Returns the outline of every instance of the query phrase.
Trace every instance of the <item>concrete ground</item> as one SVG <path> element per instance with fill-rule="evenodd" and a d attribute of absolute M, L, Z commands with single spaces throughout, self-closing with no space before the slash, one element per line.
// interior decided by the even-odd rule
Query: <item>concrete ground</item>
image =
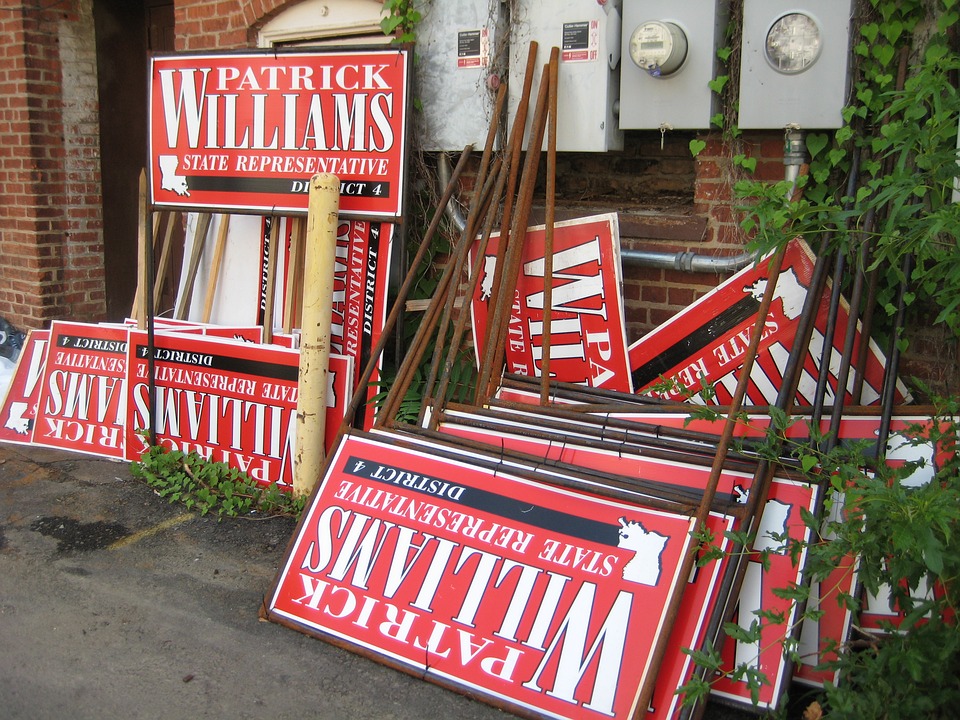
<path fill-rule="evenodd" d="M 168 503 L 131 475 L 128 464 L 42 448 L 0 444 L 0 715 L 7 720 L 178 718 L 417 719 L 491 720 L 510 717 L 506 713 L 287 628 L 259 620 L 258 608 L 270 589 L 295 525 L 291 519 L 229 519 L 219 522 Z M 746 713 L 713 707 L 707 714 L 710 719 L 751 717 Z"/>

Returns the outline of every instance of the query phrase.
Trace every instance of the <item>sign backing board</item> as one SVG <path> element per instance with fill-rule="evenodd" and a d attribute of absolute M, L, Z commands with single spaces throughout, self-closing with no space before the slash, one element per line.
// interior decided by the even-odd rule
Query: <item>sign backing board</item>
<path fill-rule="evenodd" d="M 340 212 L 343 216 L 394 219 L 401 217 L 406 157 L 405 148 L 410 65 L 408 50 L 371 48 L 353 51 L 310 51 L 157 55 L 151 58 L 148 87 L 149 116 L 150 202 L 156 207 L 232 210 L 260 214 L 306 213 L 310 178 L 317 173 L 334 173 L 341 182 Z"/>
<path fill-rule="evenodd" d="M 618 222 L 615 214 L 608 214 L 555 223 L 550 336 L 550 376 L 556 380 L 627 392 L 632 392 L 628 359 L 621 291 L 621 271 Z M 544 351 L 545 225 L 526 229 L 520 273 L 511 310 L 506 345 L 507 372 L 539 378 Z M 478 360 L 482 357 L 497 257 L 498 234 L 491 237 L 483 258 L 476 258 L 477 246 L 471 252 L 471 269 L 481 265 L 483 274 L 472 299 L 473 334 Z"/>
<path fill-rule="evenodd" d="M 691 518 L 552 487 L 436 455 L 424 446 L 415 451 L 370 436 L 347 435 L 338 447 L 303 518 L 266 606 L 269 618 L 438 683 L 529 716 L 561 718 L 632 718 L 642 684 L 650 678 L 650 652 L 663 623 L 665 609 L 680 583 L 679 565 L 690 543 Z"/>

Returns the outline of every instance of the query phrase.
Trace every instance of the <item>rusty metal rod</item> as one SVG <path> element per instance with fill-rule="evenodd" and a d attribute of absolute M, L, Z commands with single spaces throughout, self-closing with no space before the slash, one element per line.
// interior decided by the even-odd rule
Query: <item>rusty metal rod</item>
<path fill-rule="evenodd" d="M 492 394 L 494 384 L 498 382 L 503 369 L 504 346 L 513 307 L 514 295 L 520 268 L 528 221 L 536 180 L 543 135 L 548 87 L 548 66 L 545 66 L 536 103 L 517 201 L 517 208 L 511 219 L 504 264 L 499 265 L 499 245 L 504 243 L 505 238 L 501 235 L 498 245 L 498 260 L 497 273 L 500 277 L 498 295 L 490 295 L 495 311 L 487 319 L 486 343 L 477 383 L 478 403 L 480 398 L 487 398 Z"/>
<path fill-rule="evenodd" d="M 387 343 L 418 272 L 418 267 L 442 218 L 444 209 L 451 199 L 457 183 L 472 152 L 472 145 L 467 145 L 463 150 L 446 188 L 439 201 L 437 209 L 426 231 L 413 261 L 402 284 L 398 290 L 397 296 L 385 322 L 378 342 L 371 352 L 368 362 L 357 382 L 358 392 L 354 393 L 338 432 L 337 443 L 350 425 L 360 406 L 366 399 L 365 388 L 378 364 L 381 355 Z"/>
<path fill-rule="evenodd" d="M 520 170 L 520 160 L 535 68 L 538 45 L 537 41 L 531 41 L 529 45 L 522 87 L 512 126 L 510 130 L 510 138 L 507 150 L 507 165 L 510 170 L 505 191 L 495 269 L 490 298 L 499 298 L 502 272 L 506 255 L 506 245 L 509 235 L 509 225 L 512 215 L 515 192 Z M 481 347 L 485 348 L 489 347 L 491 326 L 488 321 Z M 478 398 L 480 394 L 478 381 Z"/>
<path fill-rule="evenodd" d="M 760 303 L 757 313 L 757 318 L 740 373 L 737 385 L 718 445 L 704 497 L 696 516 L 695 532 L 699 534 L 704 529 L 713 502 L 735 428 L 740 408 L 744 399 L 766 319 L 782 266 L 786 245 L 784 244 L 774 254 L 769 264 L 767 289 Z M 681 586 L 671 599 L 661 625 L 661 629 L 656 638 L 649 665 L 651 671 L 641 689 L 634 720 L 642 720 L 647 711 L 654 691 L 655 681 L 667 649 L 669 638 L 678 616 L 683 597 L 683 590 Z M 677 577 L 685 578 L 689 576 L 696 562 L 698 548 L 694 547 L 684 556 Z"/>
<path fill-rule="evenodd" d="M 418 368 L 446 304 L 454 274 L 460 264 L 462 258 L 472 241 L 472 237 L 466 233 L 472 228 L 466 227 L 454 250 L 454 259 L 445 266 L 423 318 L 417 329 L 406 356 L 398 371 L 391 392 L 383 404 L 387 423 L 392 423 L 392 418 L 406 393 Z M 472 204 L 484 204 L 490 196 L 492 182 L 487 182 L 481 193 L 475 196 Z"/>
<path fill-rule="evenodd" d="M 436 429 L 436 417 L 443 403 L 445 403 L 451 374 L 466 329 L 466 325 L 472 316 L 466 303 L 471 302 L 484 269 L 482 259 L 486 252 L 496 215 L 492 210 L 487 212 L 483 230 L 477 246 L 476 262 L 464 292 L 465 303 L 457 319 L 433 404 L 433 412 L 430 418 L 430 427 Z M 501 165 L 498 172 L 494 194 L 495 199 L 501 197 L 509 170 L 505 165 Z"/>
<path fill-rule="evenodd" d="M 391 390 L 384 402 L 382 408 L 386 423 L 391 423 L 400 403 L 405 395 L 419 366 L 445 305 L 457 262 L 451 260 L 444 268 L 427 308 L 408 349 L 406 357 L 398 370 Z M 454 250 L 454 257 L 458 259 L 469 245 L 471 228 L 466 227 Z M 483 204 L 488 200 L 492 183 L 487 181 L 481 193 L 475 195 L 472 204 Z"/>
<path fill-rule="evenodd" d="M 402 433 L 423 439 L 434 445 L 441 444 L 449 448 L 446 456 L 462 460 L 464 453 L 469 451 L 471 464 L 513 474 L 548 484 L 579 490 L 607 497 L 612 497 L 679 514 L 693 515 L 702 499 L 702 492 L 696 489 L 637 479 L 553 460 L 537 455 L 509 449 L 505 447 L 404 423 L 399 423 L 391 431 L 391 444 L 403 445 Z M 729 514 L 738 510 L 731 501 L 717 500 L 716 511 Z M 676 496 L 678 500 L 671 500 L 664 496 L 669 493 Z M 477 454 L 485 455 L 486 459 L 478 458 Z"/>
<path fill-rule="evenodd" d="M 507 83 L 502 83 L 498 89 L 493 116 L 489 126 L 470 204 L 466 221 L 462 233 L 472 237 L 475 233 L 477 224 L 486 211 L 481 210 L 482 198 L 501 116 L 506 97 Z M 433 393 L 433 389 L 439 369 L 440 360 L 450 318 L 456 298 L 452 302 L 448 303 L 444 311 L 437 337 L 434 356 L 425 386 L 425 394 L 428 396 Z M 457 256 L 456 261 L 458 266 L 454 271 L 454 278 L 460 278 L 462 264 L 466 258 L 466 252 L 463 257 Z M 426 405 L 421 407 L 420 419 L 422 423 Z M 493 205 L 500 199 L 495 195 Z M 464 299 L 469 301 L 469 295 Z"/>
<path fill-rule="evenodd" d="M 556 193 L 556 154 L 559 48 L 553 47 L 550 54 L 548 102 L 546 183 L 544 245 L 544 274 L 543 319 L 541 374 L 541 404 L 546 406 L 549 396 L 551 329 L 553 286 L 555 197 Z"/>

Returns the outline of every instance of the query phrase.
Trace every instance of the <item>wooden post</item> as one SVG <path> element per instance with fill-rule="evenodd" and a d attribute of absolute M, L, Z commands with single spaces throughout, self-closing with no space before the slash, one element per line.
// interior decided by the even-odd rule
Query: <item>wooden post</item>
<path fill-rule="evenodd" d="M 333 174 L 319 174 L 311 178 L 309 191 L 304 273 L 297 415 L 297 429 L 293 492 L 298 497 L 308 495 L 316 484 L 325 458 L 325 428 L 332 307 L 339 201 L 339 179 Z"/>
<path fill-rule="evenodd" d="M 148 314 L 147 302 L 150 270 L 151 265 L 148 261 L 148 255 L 153 253 L 153 240 L 148 228 L 150 222 L 147 198 L 147 187 L 146 172 L 144 168 L 139 175 L 138 208 L 138 286 L 134 309 L 134 314 L 139 329 L 143 330 L 147 328 Z"/>
<path fill-rule="evenodd" d="M 180 292 L 179 300 L 174 315 L 175 319 L 183 320 L 187 319 L 192 299 L 196 276 L 199 268 L 200 259 L 203 252 L 206 237 L 211 221 L 212 216 L 208 213 L 199 213 L 197 217 L 197 223 L 186 276 Z"/>
<path fill-rule="evenodd" d="M 219 275 L 226 244 L 226 240 L 229 226 L 230 215 L 225 213 L 220 215 L 218 233 L 214 250 L 214 254 L 208 277 L 202 321 L 207 324 L 210 320 Z"/>

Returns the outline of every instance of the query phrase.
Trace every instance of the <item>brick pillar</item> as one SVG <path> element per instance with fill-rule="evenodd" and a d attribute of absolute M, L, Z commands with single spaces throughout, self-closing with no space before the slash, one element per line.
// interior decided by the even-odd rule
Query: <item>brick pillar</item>
<path fill-rule="evenodd" d="M 18 4 L 0 15 L 0 52 L 6 60 L 0 76 L 0 183 L 7 197 L 0 205 L 0 315 L 22 329 L 47 326 L 53 318 L 99 320 L 104 312 L 102 237 L 100 229 L 99 161 L 92 0 L 79 0 L 42 10 L 33 5 Z M 71 66 L 65 74 L 64 61 Z"/>

